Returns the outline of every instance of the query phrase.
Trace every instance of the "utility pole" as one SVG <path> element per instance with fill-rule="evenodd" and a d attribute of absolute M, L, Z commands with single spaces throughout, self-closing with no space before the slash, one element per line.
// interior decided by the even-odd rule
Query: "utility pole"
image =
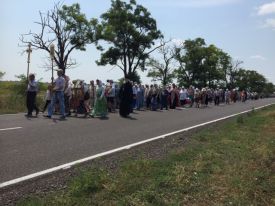
<path fill-rule="evenodd" d="M 30 55 L 32 51 L 31 47 L 31 43 L 29 41 L 28 47 L 26 51 L 28 53 L 27 64 L 28 62 L 27 67 L 27 80 L 29 76 L 29 69 L 30 59 Z"/>
<path fill-rule="evenodd" d="M 53 86 L 53 65 L 55 53 L 55 46 L 56 45 L 52 44 L 50 46 L 50 55 L 52 63 L 52 73 L 51 82 Z"/>

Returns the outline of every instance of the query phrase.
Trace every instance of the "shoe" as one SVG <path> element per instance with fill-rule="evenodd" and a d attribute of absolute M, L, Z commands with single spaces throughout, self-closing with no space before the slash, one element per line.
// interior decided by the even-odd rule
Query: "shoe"
<path fill-rule="evenodd" d="M 60 119 L 61 120 L 65 120 L 67 118 L 65 116 L 61 116 Z"/>
<path fill-rule="evenodd" d="M 39 112 L 39 110 L 36 111 L 36 116 L 38 116 Z"/>
<path fill-rule="evenodd" d="M 24 116 L 29 118 L 33 116 L 30 114 L 25 114 Z"/>
<path fill-rule="evenodd" d="M 42 115 L 45 117 L 51 119 L 51 116 L 47 115 Z"/>

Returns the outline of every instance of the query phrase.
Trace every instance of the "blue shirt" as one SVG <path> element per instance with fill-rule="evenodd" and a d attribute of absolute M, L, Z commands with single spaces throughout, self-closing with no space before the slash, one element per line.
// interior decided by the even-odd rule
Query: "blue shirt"
<path fill-rule="evenodd" d="M 65 87 L 65 79 L 62 77 L 58 77 L 55 81 L 55 89 L 54 87 L 55 91 L 64 91 Z"/>

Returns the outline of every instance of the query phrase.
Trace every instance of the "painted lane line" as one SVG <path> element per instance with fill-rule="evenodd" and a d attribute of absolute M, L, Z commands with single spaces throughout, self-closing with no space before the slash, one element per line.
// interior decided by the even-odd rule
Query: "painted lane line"
<path fill-rule="evenodd" d="M 22 127 L 15 127 L 11 128 L 8 128 L 0 129 L 0 131 L 15 130 L 18 129 L 22 129 Z"/>
<path fill-rule="evenodd" d="M 61 170 L 65 170 L 74 166 L 78 164 L 82 163 L 101 157 L 118 152 L 124 150 L 130 149 L 130 148 L 160 139 L 176 134 L 184 132 L 200 127 L 217 122 L 224 120 L 243 114 L 250 112 L 253 110 L 257 110 L 273 105 L 275 105 L 275 103 L 271 103 L 264 106 L 259 107 L 241 112 L 224 117 L 210 121 L 193 126 L 162 135 L 152 138 L 138 142 L 124 146 L 111 150 L 101 153 L 88 157 L 68 163 L 55 167 L 35 173 L 25 176 L 8 181 L 1 183 L 0 184 L 0 188 L 4 188 L 4 187 L 12 185 L 28 180 L 44 175 Z"/>

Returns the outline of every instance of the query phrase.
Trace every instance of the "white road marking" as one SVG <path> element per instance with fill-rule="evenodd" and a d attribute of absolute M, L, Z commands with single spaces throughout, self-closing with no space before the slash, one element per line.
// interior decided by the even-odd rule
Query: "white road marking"
<path fill-rule="evenodd" d="M 11 128 L 8 128 L 0 129 L 0 131 L 4 131 L 11 130 L 21 129 L 23 127 L 15 127 Z"/>
<path fill-rule="evenodd" d="M 275 103 L 271 103 L 273 104 L 267 104 L 267 105 L 255 108 L 241 112 L 217 119 L 203 123 L 193 126 L 162 135 L 152 138 L 138 142 L 128 145 L 111 150 L 101 153 L 88 157 L 68 163 L 55 167 L 35 173 L 25 176 L 8 181 L 1 183 L 0 184 L 0 188 L 4 188 L 4 187 L 12 185 L 41 176 L 47 174 L 58 171 L 59 170 L 65 170 L 69 168 L 78 164 L 82 163 L 101 157 L 118 152 L 120 151 L 129 149 L 136 146 L 150 142 L 170 136 L 176 134 L 184 132 L 200 127 L 213 123 L 221 121 L 233 117 L 250 112 L 253 110 L 258 110 L 275 104 Z"/>

